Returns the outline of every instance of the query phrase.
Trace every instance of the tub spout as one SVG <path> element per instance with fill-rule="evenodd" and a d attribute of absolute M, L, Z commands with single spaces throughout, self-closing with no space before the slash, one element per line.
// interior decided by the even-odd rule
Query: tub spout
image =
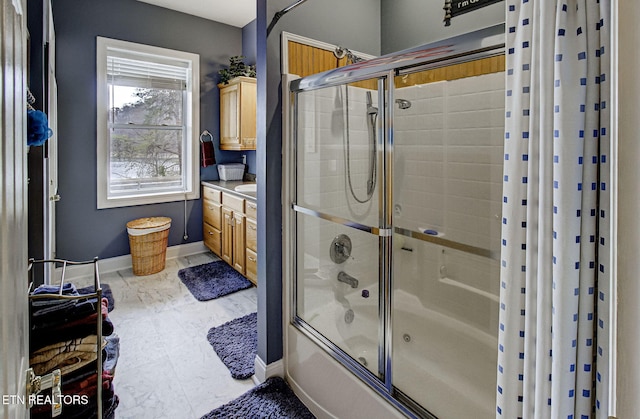
<path fill-rule="evenodd" d="M 353 288 L 357 288 L 358 286 L 358 280 L 355 278 L 349 275 L 343 271 L 342 271 L 338 273 L 338 278 L 337 276 L 338 281 L 345 283 L 349 285 Z"/>

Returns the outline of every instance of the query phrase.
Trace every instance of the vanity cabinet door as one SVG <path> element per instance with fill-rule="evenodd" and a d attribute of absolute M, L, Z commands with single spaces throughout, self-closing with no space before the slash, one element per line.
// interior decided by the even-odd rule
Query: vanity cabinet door
<path fill-rule="evenodd" d="M 257 285 L 257 255 L 254 251 L 247 247 L 246 252 L 246 267 L 245 265 L 246 274 L 245 276 L 255 285 Z"/>
<path fill-rule="evenodd" d="M 221 230 L 222 220 L 222 206 L 218 203 L 205 199 L 203 202 L 203 216 L 204 222 L 209 224 L 218 230 Z"/>
<path fill-rule="evenodd" d="M 222 251 L 221 258 L 228 264 L 233 266 L 233 240 L 234 236 L 233 232 L 234 228 L 233 211 L 225 207 L 222 207 L 222 217 L 223 215 L 222 224 Z"/>
<path fill-rule="evenodd" d="M 215 254 L 221 257 L 222 245 L 222 233 L 221 235 L 222 223 L 221 194 L 220 192 L 207 187 L 203 187 L 203 243 Z"/>
<path fill-rule="evenodd" d="M 254 251 L 255 253 L 257 250 L 257 225 L 255 220 L 250 218 L 247 215 L 246 220 L 246 248 Z"/>
<path fill-rule="evenodd" d="M 245 243 L 246 247 L 245 268 L 246 273 L 245 276 L 257 286 L 257 224 L 256 220 L 257 212 L 257 207 L 256 203 L 247 200 L 245 206 Z"/>
<path fill-rule="evenodd" d="M 204 222 L 203 225 L 203 240 L 205 245 L 216 255 L 221 256 L 222 243 L 221 238 L 222 235 L 220 230 L 215 228 L 208 223 Z"/>
<path fill-rule="evenodd" d="M 233 220 L 234 218 L 233 257 L 233 267 L 239 272 L 243 274 L 245 273 L 245 219 L 244 214 L 234 213 Z"/>

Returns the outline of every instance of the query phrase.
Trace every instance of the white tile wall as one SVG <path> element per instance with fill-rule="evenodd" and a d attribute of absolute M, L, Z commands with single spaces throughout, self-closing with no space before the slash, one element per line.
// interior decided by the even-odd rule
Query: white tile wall
<path fill-rule="evenodd" d="M 394 218 L 394 224 L 411 229 L 432 228 L 444 234 L 446 239 L 494 251 L 497 255 L 500 247 L 502 176 L 504 125 L 504 72 L 464 79 L 403 88 L 396 91 L 396 96 L 412 101 L 413 106 L 406 110 L 395 109 L 394 120 L 395 126 L 394 200 L 402 209 L 400 216 Z M 403 263 L 394 265 L 395 286 L 418 295 L 423 303 L 475 326 L 490 334 L 496 335 L 497 305 L 494 297 L 498 295 L 499 273 L 497 261 L 431 244 L 405 239 L 410 242 L 415 252 L 402 252 Z M 416 275 L 414 266 L 420 266 Z M 429 266 L 423 266 L 425 260 L 429 262 Z"/>
<path fill-rule="evenodd" d="M 431 228 L 443 233 L 447 239 L 498 252 L 500 245 L 504 112 L 504 72 L 452 81 L 396 89 L 395 97 L 411 101 L 412 106 L 404 111 L 394 105 L 394 133 L 393 198 L 401 211 L 394 214 L 394 224 L 408 229 Z M 357 197 L 365 198 L 370 145 L 367 131 L 365 89 L 341 86 L 300 94 L 298 169 L 298 204 L 366 225 L 378 226 L 378 181 L 374 198 L 366 204 L 357 203 L 350 194 L 346 178 L 346 148 L 347 122 L 350 147 L 351 179 Z M 437 305 L 445 312 L 490 331 L 495 319 L 496 301 L 466 289 L 441 283 L 440 268 L 444 266 L 447 279 L 497 296 L 497 262 L 425 243 L 410 241 L 415 252 L 395 250 L 395 284 L 421 297 L 426 304 Z M 328 259 L 328 249 L 333 237 L 347 229 L 322 223 L 304 222 L 304 252 L 320 263 L 319 270 L 336 273 Z M 360 263 L 351 263 L 354 274 L 365 283 L 377 282 L 377 243 L 360 239 L 360 234 L 350 234 L 354 242 L 354 253 Z M 377 106 L 377 92 L 373 92 L 373 106 Z"/>

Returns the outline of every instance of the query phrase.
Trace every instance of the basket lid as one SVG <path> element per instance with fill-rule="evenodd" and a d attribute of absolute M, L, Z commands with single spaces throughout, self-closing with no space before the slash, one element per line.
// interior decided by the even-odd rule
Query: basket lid
<path fill-rule="evenodd" d="M 218 167 L 221 167 L 229 169 L 237 169 L 241 168 L 244 169 L 245 165 L 246 164 L 240 163 L 224 163 L 222 164 L 218 164 Z"/>
<path fill-rule="evenodd" d="M 145 218 L 140 218 L 135 220 L 129 221 L 126 225 L 127 228 L 132 229 L 154 229 L 165 226 L 171 223 L 171 218 L 167 217 L 149 217 Z"/>

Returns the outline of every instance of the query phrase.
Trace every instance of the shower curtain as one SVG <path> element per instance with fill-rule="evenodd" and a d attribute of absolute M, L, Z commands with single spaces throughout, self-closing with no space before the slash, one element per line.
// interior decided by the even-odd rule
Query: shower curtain
<path fill-rule="evenodd" d="M 607 418 L 608 409 L 609 269 L 609 144 L 608 129 L 610 0 L 507 0 L 506 41 L 507 64 L 501 272 L 498 355 L 497 418 Z"/>

